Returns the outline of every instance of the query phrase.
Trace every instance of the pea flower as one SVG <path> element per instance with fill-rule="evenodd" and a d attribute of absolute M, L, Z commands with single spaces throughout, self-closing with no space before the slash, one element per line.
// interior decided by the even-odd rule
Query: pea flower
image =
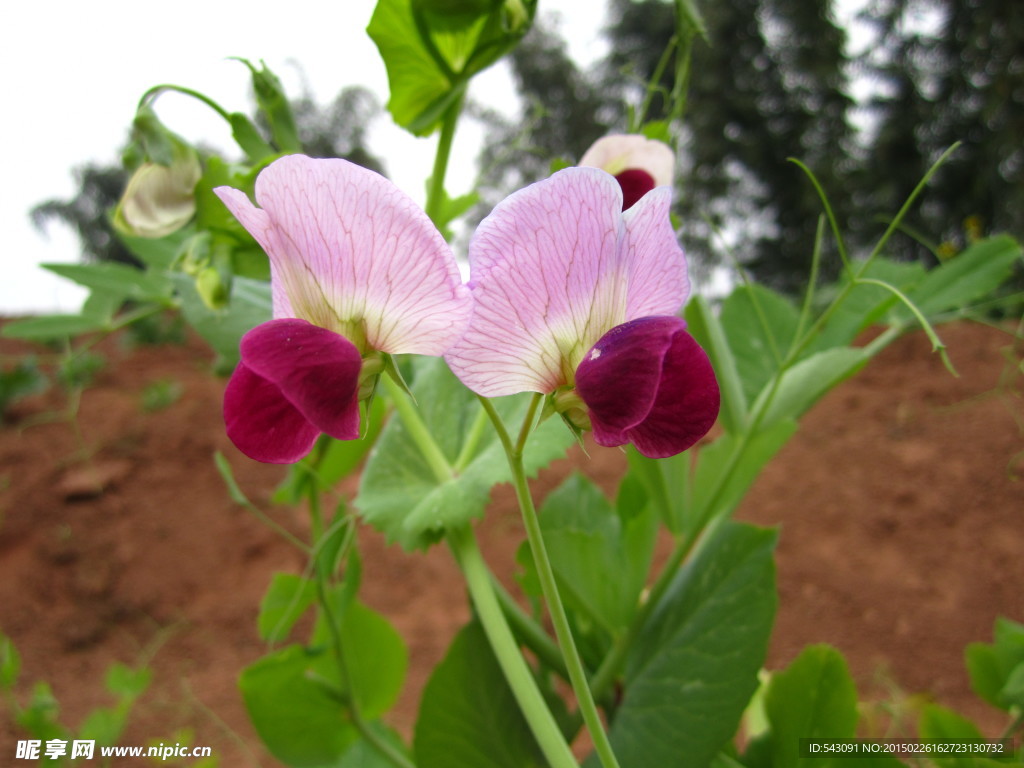
<path fill-rule="evenodd" d="M 594 168 L 568 168 L 509 196 L 480 224 L 469 245 L 473 315 L 464 336 L 444 355 L 449 365 L 465 385 L 482 396 L 493 397 L 527 391 L 551 394 L 554 407 L 580 428 L 592 428 L 598 444 L 615 447 L 631 441 L 643 455 L 658 458 L 680 453 L 701 438 L 715 422 L 719 406 L 718 386 L 706 354 L 685 330 L 685 322 L 676 316 L 689 291 L 686 263 L 669 221 L 670 188 L 656 188 L 623 213 L 621 189 L 612 176 Z"/>
<path fill-rule="evenodd" d="M 273 318 L 248 332 L 240 342 L 241 359 L 225 390 L 224 413 L 228 436 L 250 458 L 269 463 L 292 463 L 308 453 L 321 432 L 343 440 L 359 437 L 359 399 L 384 365 L 382 354 L 411 353 L 439 356 L 462 334 L 471 312 L 471 300 L 448 245 L 423 211 L 385 177 L 346 161 L 291 155 L 276 160 L 260 173 L 255 186 L 256 208 L 242 191 L 223 186 L 213 190 L 270 256 Z"/>
<path fill-rule="evenodd" d="M 623 210 L 630 208 L 645 194 L 656 187 L 671 185 L 674 171 L 674 156 L 671 149 L 665 143 L 635 134 L 614 134 L 599 139 L 585 152 L 579 163 L 580 166 L 601 168 L 615 177 L 623 190 Z"/>

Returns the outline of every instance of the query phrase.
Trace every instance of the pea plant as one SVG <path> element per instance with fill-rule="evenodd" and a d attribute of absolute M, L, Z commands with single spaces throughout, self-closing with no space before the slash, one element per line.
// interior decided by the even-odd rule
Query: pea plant
<path fill-rule="evenodd" d="M 267 66 L 249 63 L 260 118 L 229 112 L 191 88 L 162 85 L 142 96 L 126 161 L 133 174 L 112 222 L 143 268 L 109 264 L 51 267 L 93 291 L 81 314 L 10 323 L 5 334 L 30 338 L 102 334 L 166 309 L 178 310 L 215 351 L 228 379 L 222 405 L 227 435 L 247 460 L 292 465 L 277 498 L 309 509 L 309 539 L 282 532 L 309 557 L 305 572 L 274 574 L 260 608 L 258 631 L 271 650 L 240 673 L 240 692 L 260 738 L 279 761 L 296 767 L 505 768 L 548 766 L 769 768 L 832 758 L 801 753 L 800 738 L 851 739 L 858 734 L 857 694 L 842 656 L 829 646 L 810 646 L 785 671 L 762 673 L 777 603 L 773 552 L 779 532 L 734 521 L 731 513 L 813 404 L 908 329 L 924 328 L 939 355 L 945 351 L 934 325 L 993 293 L 1021 259 L 1021 246 L 1007 234 L 979 241 L 935 269 L 886 259 L 886 244 L 929 181 L 926 176 L 867 254 L 849 255 L 824 191 L 811 170 L 794 161 L 821 196 L 823 211 L 805 293 L 798 302 L 745 279 L 719 304 L 693 293 L 671 208 L 682 107 L 668 121 L 646 122 L 643 107 L 630 106 L 627 132 L 602 138 L 577 162 L 510 194 L 477 226 L 468 243 L 467 282 L 445 234 L 474 200 L 449 196 L 444 182 L 471 78 L 511 51 L 533 23 L 537 0 L 380 0 L 368 29 L 389 71 L 391 117 L 416 136 L 438 135 L 436 158 L 423 208 L 385 177 L 342 159 L 306 157 L 284 88 Z M 369 524 L 413 556 L 431 547 L 446 546 L 461 569 L 473 613 L 426 685 L 411 743 L 386 724 L 408 667 L 405 643 L 386 618 L 360 602 L 361 568 L 355 530 Z M 1019 731 L 1024 703 L 1024 627 L 1007 619 L 997 624 L 994 643 L 973 646 L 967 658 L 978 693 L 1007 712 L 1007 739 Z M 526 542 L 518 597 L 496 581 L 477 544 L 475 528 L 499 482 L 514 486 Z M 203 154 L 160 122 L 154 104 L 171 89 L 200 99 L 228 121 L 244 161 Z M 629 467 L 611 497 L 581 473 L 572 475 L 538 504 L 529 481 L 537 471 L 585 440 L 591 451 L 622 450 Z M 689 44 L 702 28 L 697 6 L 682 0 L 677 4 L 676 106 L 685 99 Z M 978 728 L 956 713 L 931 704 L 919 724 L 920 739 L 981 739 Z M 844 262 L 839 280 L 824 286 L 817 273 L 829 237 Z M 234 499 L 250 506 L 224 455 L 216 460 Z M 334 487 L 359 470 L 358 494 L 338 503 Z M 671 553 L 654 567 L 657 539 L 670 538 Z M 887 753 L 869 758 L 893 764 L 912 757 Z M 881 328 L 869 343 L 854 345 L 868 327 Z"/>

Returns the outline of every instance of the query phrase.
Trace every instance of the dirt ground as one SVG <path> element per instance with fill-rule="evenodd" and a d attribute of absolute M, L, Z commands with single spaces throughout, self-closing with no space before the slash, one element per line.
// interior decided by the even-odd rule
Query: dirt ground
<path fill-rule="evenodd" d="M 65 722 L 77 726 L 91 708 L 111 703 L 103 688 L 104 671 L 111 662 L 149 663 L 155 679 L 137 707 L 121 744 L 172 743 L 181 729 L 192 729 L 194 744 L 211 746 L 223 766 L 275 766 L 248 724 L 236 685 L 238 672 L 265 650 L 254 627 L 259 600 L 274 571 L 300 572 L 304 562 L 295 550 L 229 498 L 210 457 L 222 450 L 250 498 L 265 509 L 283 470 L 247 461 L 226 440 L 219 415 L 223 382 L 209 375 L 209 356 L 199 344 L 132 347 L 114 338 L 100 346 L 107 363 L 81 398 L 77 421 L 48 420 L 68 402 L 59 388 L 17 403 L 0 429 L 0 630 L 12 638 L 22 655 L 21 699 L 36 679 L 50 682 Z M 768 667 L 785 666 L 808 642 L 831 642 L 847 655 L 863 696 L 912 717 L 916 703 L 932 699 L 975 718 L 991 736 L 1005 725 L 1001 715 L 971 693 L 963 663 L 963 646 L 972 641 L 989 641 L 996 616 L 1024 620 L 1024 379 L 1007 357 L 1011 336 L 984 326 L 963 324 L 942 329 L 960 378 L 948 376 L 919 333 L 899 340 L 857 377 L 830 394 L 806 417 L 798 434 L 759 480 L 739 512 L 741 519 L 783 527 L 778 562 L 781 601 Z M 411 667 L 405 692 L 390 721 L 408 733 L 427 676 L 468 614 L 460 576 L 443 547 L 410 557 L 363 530 L 364 601 L 387 615 L 410 644 Z M 502 579 L 510 584 L 514 550 L 523 536 L 510 492 L 503 488 L 480 528 L 482 547 Z M 606 483 L 614 480 L 624 464 L 619 451 L 599 448 L 572 460 Z M 0 764 L 12 764 L 17 734 L 7 712 L 0 717 Z M 166 407 L 148 410 L 142 403 L 155 384 L 182 395 Z M 304 530 L 302 510 L 274 509 L 275 519 L 296 532 Z M 538 491 L 552 487 L 571 465 L 564 461 L 543 473 Z M 5 364 L 29 347 L 0 340 Z"/>

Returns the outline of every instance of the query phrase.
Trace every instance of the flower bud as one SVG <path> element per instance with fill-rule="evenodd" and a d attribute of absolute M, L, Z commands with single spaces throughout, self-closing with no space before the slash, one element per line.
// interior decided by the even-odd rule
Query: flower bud
<path fill-rule="evenodd" d="M 194 189 L 203 172 L 197 154 L 186 145 L 179 145 L 170 165 L 163 165 L 153 162 L 145 162 L 135 170 L 118 205 L 114 215 L 114 224 L 121 231 L 131 235 L 152 238 L 161 238 L 176 231 L 189 222 L 195 213 L 196 207 Z"/>

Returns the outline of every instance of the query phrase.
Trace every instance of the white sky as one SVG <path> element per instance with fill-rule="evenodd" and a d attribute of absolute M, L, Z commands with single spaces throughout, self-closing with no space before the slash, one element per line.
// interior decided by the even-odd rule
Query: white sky
<path fill-rule="evenodd" d="M 85 294 L 75 286 L 36 266 L 45 262 L 76 262 L 79 258 L 78 242 L 71 231 L 54 221 L 44 237 L 30 223 L 27 211 L 44 199 L 72 197 L 76 189 L 71 169 L 90 161 L 112 163 L 125 139 L 140 95 L 156 84 L 171 83 L 202 91 L 230 111 L 251 111 L 248 69 L 228 56 L 262 59 L 281 77 L 289 93 L 298 96 L 304 86 L 294 62 L 298 62 L 315 99 L 326 104 L 345 86 L 364 85 L 387 101 L 386 69 L 365 32 L 375 0 L 300 0 L 264 5 L 234 0 L 181 0 L 158 4 L 124 0 L 89 3 L 73 0 L 35 3 L 13 3 L 4 11 L 4 38 L 0 44 L 0 149 L 4 154 L 4 178 L 0 190 L 0 232 L 4 233 L 0 262 L 0 315 L 77 310 Z M 416 139 L 396 127 L 386 114 L 376 123 L 370 142 L 372 150 L 384 158 L 393 180 L 422 203 L 423 181 L 430 172 L 436 139 Z M 574 60 L 584 63 L 597 59 L 605 49 L 599 35 L 605 12 L 594 13 L 599 0 L 540 0 L 540 14 L 558 14 Z M 237 155 L 226 126 L 209 108 L 172 93 L 158 100 L 157 112 L 168 127 L 189 140 L 223 148 Z M 448 185 L 454 195 L 470 189 L 480 137 L 465 129 L 456 139 Z M 513 92 L 508 72 L 498 66 L 474 81 L 472 96 L 495 106 L 513 110 Z"/>

